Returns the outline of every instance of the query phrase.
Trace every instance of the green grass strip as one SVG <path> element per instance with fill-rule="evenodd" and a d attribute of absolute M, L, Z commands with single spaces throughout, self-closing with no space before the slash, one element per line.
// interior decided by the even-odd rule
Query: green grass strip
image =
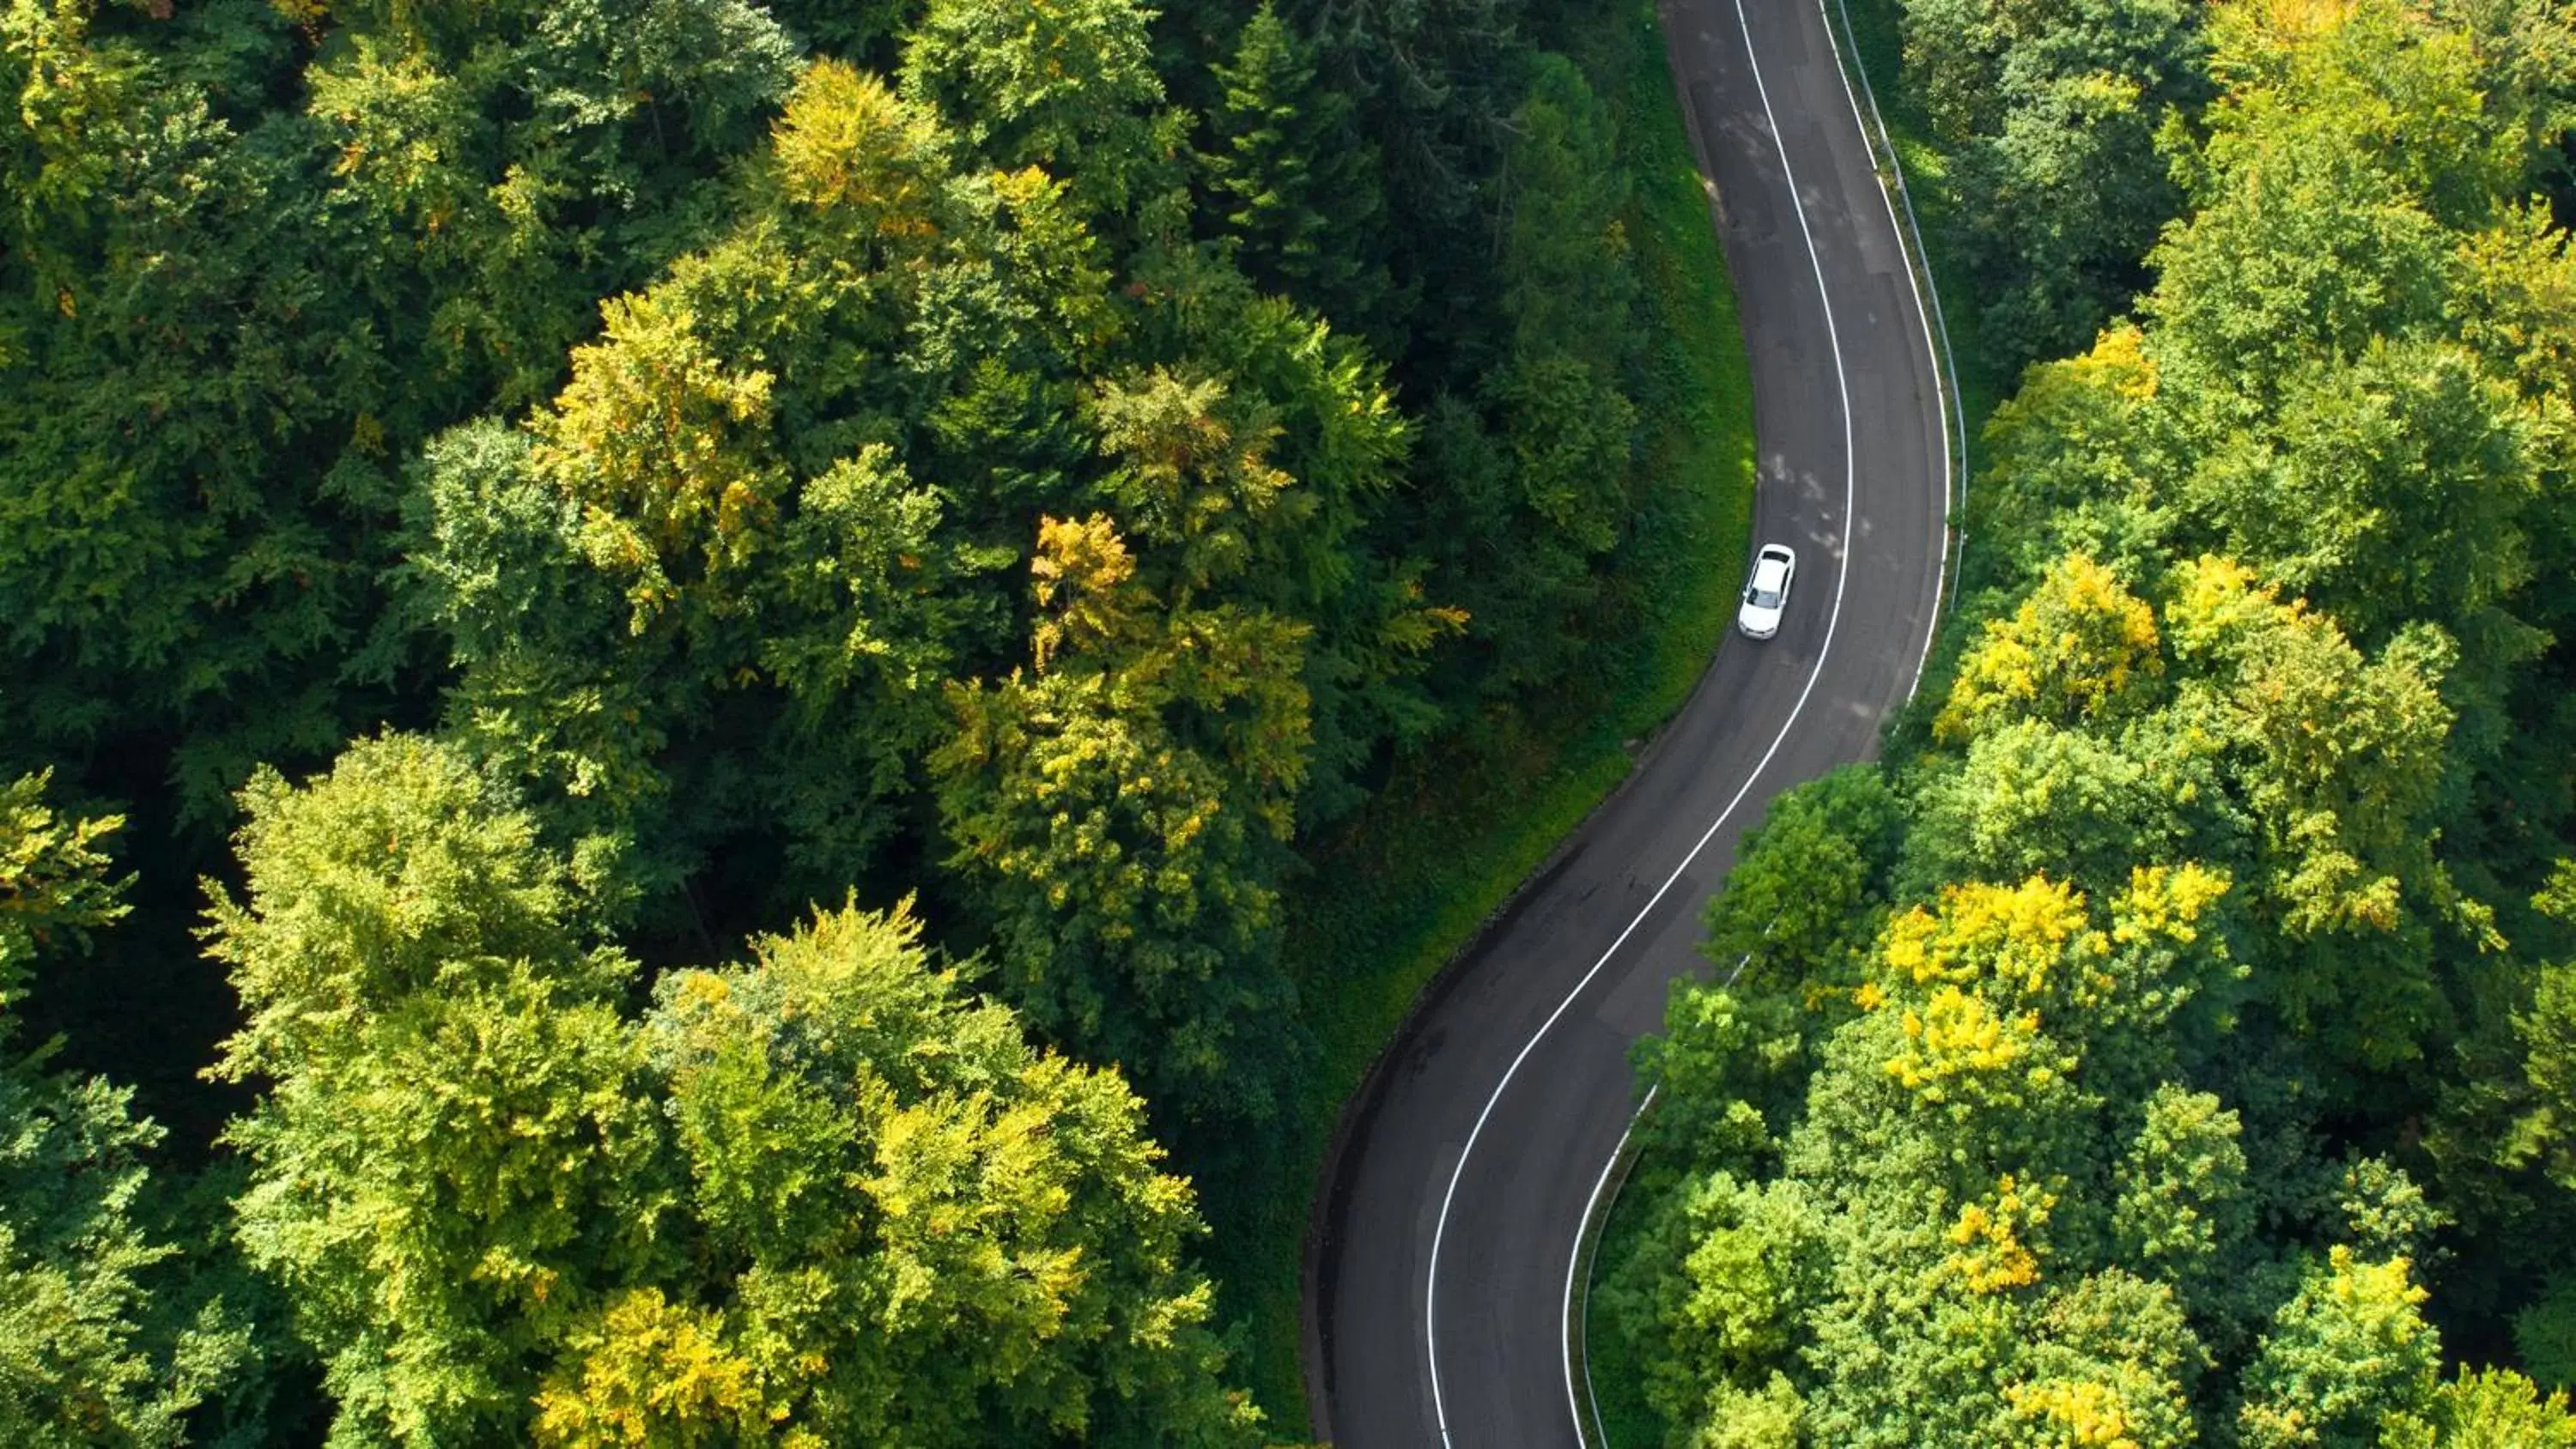
<path fill-rule="evenodd" d="M 1592 1290 L 1596 1298 L 1584 1320 L 1584 1353 L 1603 1449 L 1658 1449 L 1667 1442 L 1669 1427 L 1645 1396 L 1647 1350 L 1630 1336 L 1619 1315 L 1597 1299 L 1603 1274 L 1638 1251 L 1639 1242 L 1661 1209 L 1665 1194 L 1679 1191 L 1687 1179 L 1672 1167 L 1640 1162 L 1633 1164 L 1625 1184 L 1609 1205 L 1595 1252 Z"/>

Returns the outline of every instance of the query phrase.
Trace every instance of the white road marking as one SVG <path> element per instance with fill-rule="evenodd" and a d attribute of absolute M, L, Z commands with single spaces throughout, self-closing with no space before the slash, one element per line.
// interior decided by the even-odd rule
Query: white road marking
<path fill-rule="evenodd" d="M 1426 1352 L 1437 1423 L 1443 1446 L 1452 1446 L 1437 1360 L 1437 1280 L 1445 1230 L 1459 1183 L 1493 1110 L 1527 1058 L 1678 881 L 1741 804 L 1797 724 L 1828 659 L 1844 601 L 1851 540 L 1858 534 L 1854 510 L 1857 471 L 1848 381 L 1827 283 L 1806 210 L 1754 49 L 1741 0 L 1733 1 L 1757 89 L 1791 195 L 1818 290 L 1834 365 L 1843 423 L 1846 483 L 1836 587 L 1823 645 L 1787 720 L 1735 794 L 1639 912 L 1520 1049 L 1480 1111 L 1444 1191 L 1426 1276 L 1425 1323 Z M 1579 1437 L 1580 1411 L 1570 1361 L 1566 1365 L 1568 1404 Z"/>

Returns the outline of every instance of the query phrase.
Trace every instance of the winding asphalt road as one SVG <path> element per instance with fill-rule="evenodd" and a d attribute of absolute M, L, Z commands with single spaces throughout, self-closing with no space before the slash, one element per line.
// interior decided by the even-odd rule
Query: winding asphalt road
<path fill-rule="evenodd" d="M 1587 823 L 1550 871 L 1422 1003 L 1350 1107 L 1318 1201 L 1308 1263 L 1306 1370 L 1317 1437 L 1343 1449 L 1576 1445 L 1564 1341 L 1570 1258 L 1590 1198 L 1635 1106 L 1629 1044 L 1659 1025 L 1669 980 L 1697 967 L 1698 918 L 1744 832 L 1779 791 L 1875 751 L 1880 722 L 1909 695 L 1938 607 L 1948 482 L 1941 395 L 1920 304 L 1817 0 L 1662 0 L 1672 63 L 1734 281 L 1752 365 L 1758 454 L 1757 541 L 1788 541 L 1802 561 L 1787 616 L 1775 640 L 1726 639 L 1696 691 L 1619 795 Z"/>

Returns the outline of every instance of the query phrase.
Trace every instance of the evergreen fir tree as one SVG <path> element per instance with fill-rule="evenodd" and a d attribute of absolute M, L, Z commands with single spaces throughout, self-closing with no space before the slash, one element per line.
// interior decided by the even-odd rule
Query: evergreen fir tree
<path fill-rule="evenodd" d="M 1246 24 L 1232 64 L 1216 67 L 1224 98 L 1211 118 L 1217 147 L 1204 158 L 1226 227 L 1239 244 L 1238 262 L 1253 279 L 1320 311 L 1339 326 L 1375 336 L 1395 321 L 1394 287 L 1383 257 L 1382 219 L 1385 208 L 1376 148 L 1360 137 L 1350 96 L 1318 83 L 1315 51 L 1265 2 Z"/>

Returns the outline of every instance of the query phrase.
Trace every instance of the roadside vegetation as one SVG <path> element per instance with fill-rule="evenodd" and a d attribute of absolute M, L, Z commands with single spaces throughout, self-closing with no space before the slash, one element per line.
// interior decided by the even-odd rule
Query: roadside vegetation
<path fill-rule="evenodd" d="M 1594 1367 L 1635 1364 L 1623 1423 L 1677 1445 L 2539 1446 L 2576 1443 L 2576 1292 L 2562 1250 L 2576 1219 L 2565 1082 L 2576 937 L 2576 749 L 2567 699 L 2576 265 L 2565 245 L 2571 32 L 2555 7 L 2419 8 L 2394 1 L 2047 8 L 1916 2 L 1903 15 L 1904 106 L 1944 150 L 1914 171 L 1976 304 L 1984 366 L 2017 380 L 1985 426 L 1956 614 L 1884 757 L 1784 795 L 1746 846 L 1709 918 L 1711 959 L 1748 962 L 1732 989 L 1685 983 L 1640 1061 L 1662 1090 L 1593 1304 L 1621 1339 Z"/>
<path fill-rule="evenodd" d="M 1628 747 L 1679 701 L 1719 632 L 1749 513 L 1751 429 L 1741 346 L 1646 5 L 1215 3 L 729 0 L 423 6 L 360 0 L 0 0 L 0 801 L 0 1442 L 1259 1444 L 1296 1436 L 1295 1251 L 1332 1116 L 1427 976 L 1628 766 Z"/>

